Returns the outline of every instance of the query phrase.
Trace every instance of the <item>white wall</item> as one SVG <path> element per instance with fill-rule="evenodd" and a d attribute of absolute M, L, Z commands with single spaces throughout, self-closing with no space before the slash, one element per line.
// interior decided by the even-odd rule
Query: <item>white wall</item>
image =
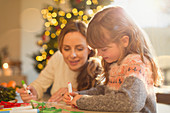
<path fill-rule="evenodd" d="M 5 47 L 8 47 L 8 50 L 10 58 L 11 59 L 15 61 L 18 61 L 20 58 L 20 43 L 21 38 L 20 33 L 21 35 L 20 24 L 20 16 L 19 18 L 20 12 L 20 0 L 0 0 L 0 50 Z"/>
<path fill-rule="evenodd" d="M 163 28 L 146 28 L 144 29 L 147 33 L 148 34 L 154 49 L 157 57 L 159 57 L 159 60 L 161 56 L 162 58 L 161 59 L 161 61 L 158 60 L 158 64 L 161 66 L 159 67 L 163 69 L 167 69 L 166 71 L 162 70 L 163 74 L 165 77 L 167 81 L 166 85 L 170 85 L 170 60 L 169 62 L 170 56 L 170 25 L 169 27 Z M 169 56 L 169 58 L 167 59 L 162 59 L 163 58 L 168 58 L 166 57 L 162 57 L 163 56 Z"/>
<path fill-rule="evenodd" d="M 170 25 L 169 27 L 159 28 L 146 28 L 144 29 L 147 33 L 151 41 L 157 56 L 166 55 L 170 55 Z"/>
<path fill-rule="evenodd" d="M 52 5 L 54 4 L 53 0 L 22 0 L 21 3 L 21 40 L 21 53 L 22 69 L 22 73 L 27 76 L 27 80 L 28 84 L 30 83 L 38 77 L 38 73 L 35 71 L 33 66 L 34 60 L 31 58 L 33 54 L 34 53 L 38 52 L 40 48 L 39 48 L 37 44 L 37 40 L 41 39 L 42 38 L 35 36 L 42 33 L 44 25 L 44 21 L 41 14 L 41 9 L 46 8 L 47 5 Z"/>

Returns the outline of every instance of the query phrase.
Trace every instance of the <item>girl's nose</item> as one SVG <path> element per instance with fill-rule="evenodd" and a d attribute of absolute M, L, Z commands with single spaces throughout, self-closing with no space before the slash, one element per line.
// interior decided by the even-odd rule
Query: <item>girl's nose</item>
<path fill-rule="evenodd" d="M 97 50 L 97 54 L 98 56 L 102 56 L 102 52 L 99 50 Z"/>

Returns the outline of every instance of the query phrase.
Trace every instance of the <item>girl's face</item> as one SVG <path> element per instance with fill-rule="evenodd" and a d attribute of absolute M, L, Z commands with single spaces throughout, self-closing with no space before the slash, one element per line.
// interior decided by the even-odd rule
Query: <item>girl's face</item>
<path fill-rule="evenodd" d="M 88 57 L 88 53 L 90 52 L 88 48 L 87 41 L 86 43 L 86 38 L 79 32 L 70 32 L 68 33 L 64 36 L 64 37 L 62 49 L 62 53 L 65 61 L 71 70 L 75 71 L 79 71 L 84 65 L 87 61 Z"/>
<path fill-rule="evenodd" d="M 111 63 L 116 62 L 119 58 L 121 54 L 121 50 L 119 46 L 115 43 L 110 43 L 108 46 L 103 48 L 97 49 L 98 53 L 98 55 L 103 57 L 103 58 L 107 63 Z"/>

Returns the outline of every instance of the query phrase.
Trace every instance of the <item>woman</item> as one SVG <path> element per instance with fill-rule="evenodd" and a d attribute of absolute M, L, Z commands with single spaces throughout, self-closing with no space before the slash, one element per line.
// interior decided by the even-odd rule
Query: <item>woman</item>
<path fill-rule="evenodd" d="M 56 101 L 57 102 L 61 101 L 63 97 L 62 97 L 65 92 L 67 92 L 67 83 L 71 81 L 74 92 L 75 91 L 79 91 L 83 90 L 88 89 L 96 85 L 96 79 L 97 75 L 101 72 L 101 68 L 100 64 L 101 63 L 96 60 L 92 60 L 88 62 L 89 58 L 95 55 L 95 54 L 94 50 L 90 49 L 87 44 L 86 39 L 86 31 L 87 27 L 86 26 L 83 22 L 79 21 L 70 21 L 64 28 L 58 38 L 59 51 L 56 52 L 50 59 L 47 65 L 43 71 L 42 69 L 42 71 L 36 80 L 29 85 L 28 88 L 32 93 L 31 95 L 27 94 L 25 90 L 23 88 L 17 91 L 19 92 L 21 97 L 24 102 L 30 102 L 30 100 L 37 100 L 42 98 L 43 94 L 52 83 L 53 83 L 52 87 L 51 92 L 52 95 L 48 101 L 52 102 Z"/>

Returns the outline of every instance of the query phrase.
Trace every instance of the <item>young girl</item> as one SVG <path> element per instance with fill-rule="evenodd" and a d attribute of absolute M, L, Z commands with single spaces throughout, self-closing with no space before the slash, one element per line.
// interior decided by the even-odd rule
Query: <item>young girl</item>
<path fill-rule="evenodd" d="M 111 7 L 103 10 L 97 13 L 94 17 L 89 24 L 87 31 L 87 41 L 90 46 L 98 50 L 98 55 L 103 57 L 104 74 L 106 78 L 105 85 L 101 85 L 95 88 L 91 88 L 90 90 L 83 91 L 86 95 L 81 95 L 83 92 L 69 94 L 75 98 L 71 101 L 68 93 L 64 95 L 64 100 L 67 104 L 71 104 L 72 106 L 76 106 L 80 109 L 96 111 L 123 112 L 133 112 L 152 113 L 156 113 L 156 101 L 154 91 L 154 85 L 159 85 L 161 81 L 161 76 L 159 72 L 159 69 L 155 62 L 147 41 L 145 36 L 142 30 L 141 30 L 121 7 Z"/>

